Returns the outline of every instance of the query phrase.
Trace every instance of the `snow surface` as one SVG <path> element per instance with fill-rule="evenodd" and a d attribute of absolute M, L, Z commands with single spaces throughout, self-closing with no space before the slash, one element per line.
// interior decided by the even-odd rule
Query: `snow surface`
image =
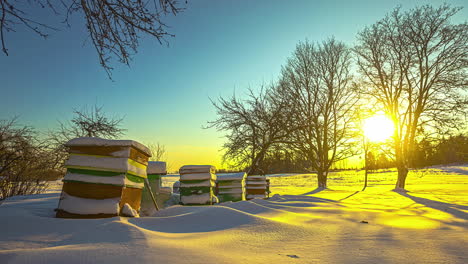
<path fill-rule="evenodd" d="M 137 211 L 138 210 L 133 209 L 128 203 L 125 203 L 123 207 L 121 212 L 126 216 L 133 217 L 139 217 L 139 215 Z"/>
<path fill-rule="evenodd" d="M 266 195 L 256 194 L 250 194 L 245 197 L 248 199 L 262 199 L 266 198 Z"/>
<path fill-rule="evenodd" d="M 69 147 L 74 146 L 104 146 L 102 147 L 109 146 L 114 146 L 133 147 L 143 152 L 149 156 L 151 156 L 151 152 L 147 147 L 140 143 L 136 141 L 130 140 L 112 140 L 94 137 L 79 137 L 81 138 L 76 138 L 69 141 L 64 145 Z"/>
<path fill-rule="evenodd" d="M 93 199 L 89 199 L 72 196 L 64 192 L 62 194 L 62 198 L 59 209 L 61 209 L 67 212 L 77 214 L 119 214 L 119 206 L 120 198 L 100 199 L 101 200 Z"/>
<path fill-rule="evenodd" d="M 217 179 L 220 181 L 226 181 L 237 180 L 242 181 L 246 177 L 246 173 L 244 172 L 241 172 L 237 173 L 231 173 L 221 174 L 217 174 Z"/>
<path fill-rule="evenodd" d="M 54 189 L 45 194 L 11 197 L 0 204 L 0 263 L 68 264 L 81 263 L 173 263 L 177 264 L 198 263 L 378 263 L 452 263 L 457 264 L 468 263 L 468 166 L 458 166 L 410 171 L 407 181 L 407 193 L 393 192 L 397 172 L 393 170 L 369 174 L 369 184 L 365 191 L 361 191 L 364 175 L 362 171 L 333 172 L 329 176 L 329 189 L 316 189 L 316 174 L 291 174 L 271 178 L 272 198 L 237 202 L 228 202 L 213 206 L 184 206 L 176 205 L 160 211 L 149 217 L 132 218 L 118 217 L 103 219 L 62 219 L 54 217 L 61 188 L 60 181 L 53 182 Z M 166 183 L 169 187 L 179 178 L 172 175 Z"/>
<path fill-rule="evenodd" d="M 179 170 L 180 174 L 199 173 L 215 173 L 216 169 L 215 166 L 209 165 L 183 165 Z"/>
<path fill-rule="evenodd" d="M 204 194 L 186 195 L 182 195 L 181 194 L 180 199 L 183 204 L 204 204 L 209 202 L 211 198 L 212 197 L 210 193 L 202 193 Z"/>

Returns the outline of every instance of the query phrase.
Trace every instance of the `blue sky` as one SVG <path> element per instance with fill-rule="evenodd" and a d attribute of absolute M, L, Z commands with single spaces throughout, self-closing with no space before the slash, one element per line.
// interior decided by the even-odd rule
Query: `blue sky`
<path fill-rule="evenodd" d="M 191 163 L 208 163 L 220 165 L 220 151 L 223 141 L 222 134 L 213 129 L 202 129 L 206 122 L 217 117 L 209 99 L 231 95 L 234 91 L 240 95 L 249 87 L 255 88 L 264 82 L 270 82 L 278 77 L 281 67 L 300 40 L 321 41 L 332 36 L 352 46 L 358 31 L 382 18 L 399 4 L 405 9 L 424 3 L 440 4 L 444 1 L 223 1 L 190 0 L 184 13 L 165 19 L 175 37 L 169 39 L 169 47 L 159 45 L 156 40 L 145 37 L 141 39 L 141 44 L 129 67 L 114 62 L 113 83 L 100 66 L 95 50 L 86 39 L 86 33 L 80 15 L 74 14 L 71 28 L 53 32 L 46 41 L 21 27 L 6 36 L 10 56 L 0 55 L 0 88 L 2 96 L 0 107 L 0 120 L 19 115 L 21 123 L 33 126 L 40 131 L 56 128 L 57 120 L 65 121 L 71 117 L 72 109 L 101 104 L 108 114 L 125 117 L 123 126 L 128 129 L 125 138 L 133 139 L 144 143 L 159 142 L 166 146 L 170 163 L 176 169 L 181 165 Z M 59 21 L 53 16 L 31 8 L 30 12 L 42 21 L 53 23 Z M 455 19 L 460 22 L 467 19 L 467 10 L 462 10 Z M 455 6 L 464 6 L 464 1 L 449 1 Z"/>

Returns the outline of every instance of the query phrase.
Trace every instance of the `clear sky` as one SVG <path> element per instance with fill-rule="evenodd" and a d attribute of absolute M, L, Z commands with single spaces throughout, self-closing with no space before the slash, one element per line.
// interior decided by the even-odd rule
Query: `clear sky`
<path fill-rule="evenodd" d="M 102 105 L 106 113 L 124 117 L 123 127 L 128 130 L 124 138 L 137 140 L 143 143 L 158 142 L 166 146 L 170 165 L 173 170 L 185 164 L 213 164 L 221 167 L 221 148 L 224 140 L 222 134 L 213 129 L 203 129 L 207 121 L 215 119 L 215 111 L 208 98 L 244 93 L 249 86 L 253 88 L 276 79 L 287 58 L 300 40 L 321 41 L 332 36 L 352 46 L 357 32 L 380 19 L 398 5 L 406 9 L 425 3 L 439 5 L 444 1 L 393 1 L 389 0 L 319 1 L 281 1 L 189 0 L 185 11 L 175 17 L 168 17 L 166 21 L 175 37 L 169 39 L 169 47 L 159 45 L 157 41 L 146 37 L 141 40 L 140 46 L 129 67 L 114 62 L 113 82 L 108 79 L 106 74 L 99 64 L 95 50 L 86 39 L 86 32 L 80 16 L 74 15 L 71 28 L 54 32 L 46 41 L 21 27 L 6 36 L 10 56 L 0 55 L 0 120 L 19 115 L 21 124 L 31 125 L 40 131 L 56 128 L 57 120 L 66 121 L 72 116 L 72 109 L 85 106 Z M 57 19 L 49 13 L 34 9 L 32 13 L 41 21 L 56 23 Z M 458 22 L 467 19 L 466 1 L 447 1 L 455 6 L 466 6 L 455 18 Z"/>

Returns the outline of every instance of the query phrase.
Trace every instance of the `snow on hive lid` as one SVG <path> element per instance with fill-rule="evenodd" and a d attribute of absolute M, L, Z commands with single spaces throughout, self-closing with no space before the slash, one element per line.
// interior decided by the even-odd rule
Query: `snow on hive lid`
<path fill-rule="evenodd" d="M 247 176 L 247 180 L 259 180 L 263 181 L 267 179 L 265 175 L 253 175 L 251 176 Z"/>
<path fill-rule="evenodd" d="M 217 174 L 217 177 L 218 181 L 225 181 L 238 180 L 242 180 L 246 177 L 246 173 L 244 172 L 240 172 L 236 173 L 231 173 L 221 174 Z"/>
<path fill-rule="evenodd" d="M 166 162 L 158 161 L 149 161 L 148 163 L 147 170 L 147 174 L 167 174 Z"/>
<path fill-rule="evenodd" d="M 112 140 L 95 137 L 79 137 L 81 138 L 76 138 L 69 141 L 64 145 L 68 147 L 81 146 L 99 146 L 103 147 L 110 146 L 133 147 L 141 151 L 150 157 L 151 157 L 151 152 L 147 147 L 140 143 L 136 141 L 130 140 Z"/>
<path fill-rule="evenodd" d="M 179 173 L 182 174 L 201 173 L 215 173 L 216 171 L 216 170 L 215 166 L 209 165 L 184 165 L 179 169 Z"/>

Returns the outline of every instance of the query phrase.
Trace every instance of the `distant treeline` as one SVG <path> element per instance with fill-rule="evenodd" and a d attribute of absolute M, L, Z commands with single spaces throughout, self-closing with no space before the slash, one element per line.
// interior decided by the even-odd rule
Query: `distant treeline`
<path fill-rule="evenodd" d="M 410 167 L 417 168 L 429 166 L 433 165 L 468 162 L 468 136 L 460 134 L 456 136 L 450 136 L 435 142 L 427 139 L 423 139 L 417 142 L 416 141 L 414 153 L 410 162 Z M 368 156 L 369 170 L 389 168 L 395 167 L 395 163 L 393 160 L 383 153 L 370 152 Z"/>
<path fill-rule="evenodd" d="M 454 136 L 450 136 L 437 141 L 425 139 L 423 139 L 416 143 L 416 149 L 410 167 L 416 168 L 434 165 L 456 163 L 468 162 L 468 135 L 460 135 Z M 288 149 L 284 146 L 275 148 L 268 152 L 265 157 L 263 169 L 265 174 L 286 173 L 309 173 L 314 170 L 309 166 L 309 162 L 296 151 Z M 390 168 L 394 168 L 396 165 L 394 160 L 383 151 L 375 150 L 368 152 L 368 169 L 372 170 Z M 335 164 L 332 168 L 341 169 L 363 169 L 364 165 L 354 164 L 348 166 Z M 218 173 L 231 172 L 227 170 L 220 170 Z"/>
<path fill-rule="evenodd" d="M 431 143 L 431 141 L 427 140 L 422 140 L 416 144 L 416 148 L 417 148 L 412 165 L 415 167 L 421 167 L 440 164 L 444 164 L 462 162 L 468 162 L 468 135 L 459 135 L 457 136 L 452 136 L 441 140 L 436 144 Z"/>

